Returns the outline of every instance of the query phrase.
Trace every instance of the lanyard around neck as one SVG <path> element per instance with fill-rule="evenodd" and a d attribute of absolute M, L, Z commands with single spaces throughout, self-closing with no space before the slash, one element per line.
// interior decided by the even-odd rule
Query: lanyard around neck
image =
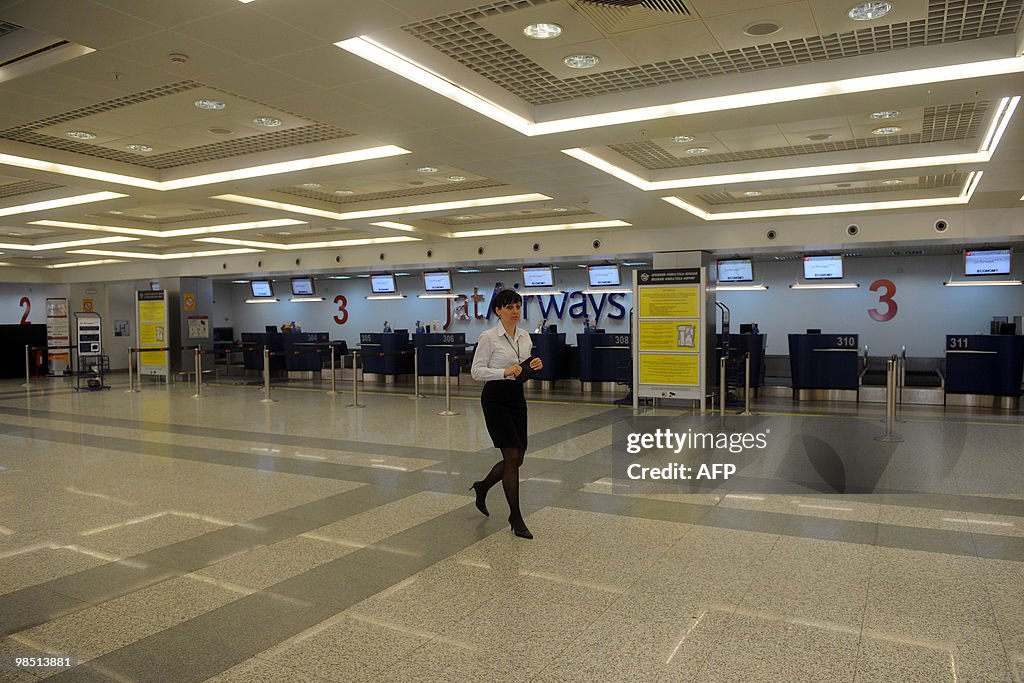
<path fill-rule="evenodd" d="M 519 339 L 517 338 L 514 347 L 506 332 L 506 334 L 504 337 L 508 343 L 514 350 L 516 354 L 516 358 L 517 362 L 522 360 L 521 359 L 519 344 Z"/>

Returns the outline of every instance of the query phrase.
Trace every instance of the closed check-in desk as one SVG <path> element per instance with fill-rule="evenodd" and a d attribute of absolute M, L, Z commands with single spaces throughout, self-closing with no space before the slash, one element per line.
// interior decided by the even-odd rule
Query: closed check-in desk
<path fill-rule="evenodd" d="M 1018 410 L 1022 377 L 1024 373 L 1024 335 L 946 335 L 946 404 L 991 407 L 1007 410 Z"/>
<path fill-rule="evenodd" d="M 858 350 L 859 336 L 855 334 L 788 334 L 793 396 L 794 400 L 831 400 L 858 401 Z"/>

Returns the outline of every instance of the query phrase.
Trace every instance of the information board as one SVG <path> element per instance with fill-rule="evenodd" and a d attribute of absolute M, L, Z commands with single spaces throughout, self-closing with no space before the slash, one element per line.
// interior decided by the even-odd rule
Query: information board
<path fill-rule="evenodd" d="M 139 373 L 166 377 L 169 373 L 169 351 L 163 350 L 167 347 L 169 339 L 167 315 L 167 291 L 138 291 L 136 304 L 138 339 L 138 347 L 143 350 L 138 355 Z M 162 350 L 145 351 L 147 348 L 158 348 Z"/>

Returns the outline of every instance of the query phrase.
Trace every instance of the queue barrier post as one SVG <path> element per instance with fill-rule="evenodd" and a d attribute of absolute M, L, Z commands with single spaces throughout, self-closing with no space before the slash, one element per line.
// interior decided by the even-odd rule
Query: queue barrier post
<path fill-rule="evenodd" d="M 353 350 L 353 402 L 346 407 L 352 407 L 361 408 L 366 406 L 359 403 L 358 396 L 358 370 L 359 350 Z"/>
<path fill-rule="evenodd" d="M 25 356 L 24 360 L 25 366 L 25 382 L 21 386 L 29 389 L 30 381 L 30 362 L 29 358 L 30 354 L 30 345 L 25 345 Z"/>
<path fill-rule="evenodd" d="M 336 372 L 335 349 L 335 345 L 329 345 L 330 352 L 331 390 L 325 393 L 329 395 L 337 395 L 336 384 Z"/>
<path fill-rule="evenodd" d="M 202 398 L 202 392 L 201 388 L 202 384 L 202 349 L 198 345 L 195 349 L 195 353 L 194 368 L 196 380 L 196 392 L 191 398 L 197 399 Z"/>
<path fill-rule="evenodd" d="M 264 398 L 260 400 L 261 403 L 268 404 L 278 402 L 271 398 L 269 361 L 270 355 L 269 349 L 264 345 L 263 354 L 264 390 Z"/>
<path fill-rule="evenodd" d="M 724 356 L 720 359 L 719 368 L 720 377 L 719 388 L 720 426 L 725 427 L 726 393 L 726 358 Z"/>
<path fill-rule="evenodd" d="M 751 392 L 750 379 L 750 366 L 751 356 L 748 351 L 745 356 L 745 373 L 744 396 L 744 411 L 739 415 L 746 416 L 756 415 L 750 409 Z"/>
<path fill-rule="evenodd" d="M 418 348 L 413 348 L 414 362 L 414 392 L 411 398 L 416 399 L 424 398 L 420 390 L 420 378 L 419 367 Z"/>
<path fill-rule="evenodd" d="M 129 389 L 124 393 L 138 393 L 139 391 L 135 384 L 135 378 L 133 366 L 133 357 L 136 351 L 134 347 L 129 347 L 128 354 Z"/>
<path fill-rule="evenodd" d="M 896 443 L 904 441 L 903 437 L 895 433 L 894 429 L 896 406 L 896 397 L 898 382 L 897 376 L 898 372 L 898 359 L 894 354 L 887 362 L 886 405 L 886 432 L 884 436 L 875 437 L 875 440 L 882 442 L 889 442 Z"/>
<path fill-rule="evenodd" d="M 452 416 L 459 415 L 459 411 L 453 411 L 451 405 L 450 381 L 451 377 L 450 372 L 450 353 L 445 353 L 445 399 L 446 405 L 445 410 L 437 413 L 442 416 Z"/>

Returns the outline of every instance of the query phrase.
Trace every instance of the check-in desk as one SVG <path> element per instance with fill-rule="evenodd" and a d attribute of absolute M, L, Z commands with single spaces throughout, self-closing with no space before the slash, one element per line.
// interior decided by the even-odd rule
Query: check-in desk
<path fill-rule="evenodd" d="M 328 353 L 329 333 L 299 332 L 282 334 L 285 357 L 285 367 L 290 376 L 294 373 L 305 373 L 318 372 L 322 370 L 324 357 Z"/>
<path fill-rule="evenodd" d="M 243 348 L 243 360 L 245 369 L 263 371 L 263 350 L 265 345 L 272 355 L 269 360 L 269 367 L 271 371 L 285 369 L 285 358 L 282 354 L 284 349 L 284 335 L 280 333 L 250 333 L 242 332 L 241 341 Z"/>
<path fill-rule="evenodd" d="M 1017 410 L 1019 406 L 1022 376 L 1024 372 L 1024 335 L 946 335 L 946 404 L 990 407 L 1008 410 Z"/>
<path fill-rule="evenodd" d="M 544 388 L 552 388 L 555 381 L 569 377 L 569 359 L 565 333 L 531 333 L 532 350 L 531 355 L 541 358 L 544 367 L 533 379 L 542 382 Z"/>
<path fill-rule="evenodd" d="M 741 389 L 745 386 L 746 354 L 750 353 L 750 373 L 749 384 L 752 389 L 758 389 L 763 385 L 764 375 L 764 360 L 766 351 L 767 335 L 761 334 L 729 334 L 729 355 L 726 362 L 726 370 L 727 386 Z M 717 338 L 716 355 L 717 359 L 721 360 L 722 335 L 718 333 Z"/>
<path fill-rule="evenodd" d="M 418 333 L 413 335 L 413 343 L 418 355 L 419 375 L 423 377 L 443 377 L 445 373 L 445 354 L 450 354 L 448 374 L 453 377 L 458 377 L 461 365 L 458 357 L 466 355 L 465 333 Z"/>
<path fill-rule="evenodd" d="M 386 382 L 391 383 L 398 374 L 412 374 L 414 362 L 410 337 L 407 329 L 389 333 L 360 333 L 359 358 L 364 380 L 377 379 L 366 375 L 383 376 Z"/>
<path fill-rule="evenodd" d="M 612 383 L 600 388 L 614 391 L 614 383 L 629 381 L 631 373 L 631 334 L 623 334 L 597 333 L 595 334 L 577 334 L 577 341 L 580 364 L 580 380 L 586 390 L 588 383 Z"/>
<path fill-rule="evenodd" d="M 855 334 L 788 334 L 793 396 L 794 400 L 829 400 L 858 401 L 858 346 L 859 336 Z"/>

